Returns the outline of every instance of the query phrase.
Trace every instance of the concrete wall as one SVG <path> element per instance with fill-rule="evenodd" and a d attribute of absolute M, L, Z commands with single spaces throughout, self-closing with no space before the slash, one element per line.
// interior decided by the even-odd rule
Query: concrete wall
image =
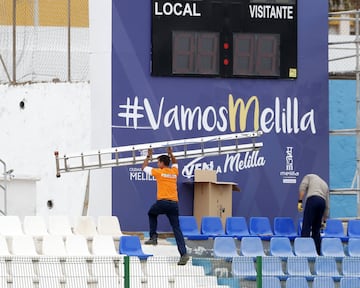
<path fill-rule="evenodd" d="M 58 150 L 62 153 L 90 150 L 91 136 L 90 99 L 90 87 L 88 83 L 71 84 L 67 83 L 57 84 L 38 84 L 19 86 L 0 85 L 0 159 L 6 162 L 7 169 L 14 169 L 12 181 L 22 180 L 32 182 L 36 180 L 37 193 L 36 200 L 31 192 L 28 197 L 19 197 L 18 202 L 19 209 L 23 204 L 36 202 L 36 213 L 41 215 L 58 214 L 79 215 L 81 212 L 87 178 L 87 174 L 82 172 L 65 175 L 56 179 L 54 151 Z M 47 200 L 53 200 L 54 206 L 51 210 L 47 208 Z M 16 203 L 12 203 L 8 211 L 16 211 Z M 4 171 L 0 165 L 0 174 Z M 23 109 L 19 106 L 23 103 Z"/>

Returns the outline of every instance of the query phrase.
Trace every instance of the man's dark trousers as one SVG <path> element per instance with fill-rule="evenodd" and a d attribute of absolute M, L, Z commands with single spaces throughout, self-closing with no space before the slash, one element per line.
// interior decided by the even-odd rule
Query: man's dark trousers
<path fill-rule="evenodd" d="M 326 202 L 322 197 L 316 196 L 312 196 L 306 200 L 306 203 L 304 213 L 302 229 L 301 234 L 302 237 L 309 237 L 311 236 L 314 240 L 317 252 L 320 256 L 321 250 L 321 239 L 320 232 L 323 215 L 326 207 Z"/>
<path fill-rule="evenodd" d="M 158 215 L 165 214 L 168 218 L 173 230 L 174 235 L 177 244 L 178 250 L 181 256 L 186 254 L 186 250 L 185 241 L 182 232 L 180 228 L 179 219 L 179 213 L 178 204 L 176 201 L 166 200 L 157 200 L 151 207 L 148 212 L 150 228 L 150 238 L 157 238 L 157 219 Z"/>

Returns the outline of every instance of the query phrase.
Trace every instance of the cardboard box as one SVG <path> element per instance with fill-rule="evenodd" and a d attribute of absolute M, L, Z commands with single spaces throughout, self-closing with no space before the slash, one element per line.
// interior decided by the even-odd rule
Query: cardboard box
<path fill-rule="evenodd" d="M 230 182 L 217 182 L 216 171 L 212 170 L 195 170 L 194 181 L 194 209 L 193 213 L 197 221 L 199 228 L 201 224 L 201 220 L 203 216 L 217 216 L 221 218 L 224 227 L 225 229 L 225 224 L 226 218 L 232 216 L 232 191 L 240 191 L 236 183 Z"/>
<path fill-rule="evenodd" d="M 197 182 L 215 182 L 217 181 L 217 177 L 216 172 L 215 170 L 195 170 L 194 173 L 194 181 Z"/>

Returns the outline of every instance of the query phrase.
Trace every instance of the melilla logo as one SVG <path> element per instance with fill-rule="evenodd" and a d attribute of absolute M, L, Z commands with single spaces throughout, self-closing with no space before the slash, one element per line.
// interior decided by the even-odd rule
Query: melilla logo
<path fill-rule="evenodd" d="M 201 162 L 204 157 L 199 157 L 192 160 L 185 165 L 182 170 L 182 175 L 187 178 L 191 178 L 194 177 L 194 170 L 216 170 L 217 173 L 239 172 L 243 170 L 248 169 L 265 166 L 266 160 L 264 156 L 260 156 L 259 151 L 247 151 L 247 152 L 231 154 L 227 154 L 223 163 L 218 165 L 215 165 L 214 161 L 207 162 L 205 161 Z"/>
<path fill-rule="evenodd" d="M 160 3 L 155 1 L 154 6 L 154 15 L 157 16 L 172 16 L 170 15 L 181 16 L 199 17 L 202 15 L 201 14 L 198 10 L 197 3 L 195 2 L 184 2 L 186 3 L 177 2 L 173 3 L 169 2 Z"/>

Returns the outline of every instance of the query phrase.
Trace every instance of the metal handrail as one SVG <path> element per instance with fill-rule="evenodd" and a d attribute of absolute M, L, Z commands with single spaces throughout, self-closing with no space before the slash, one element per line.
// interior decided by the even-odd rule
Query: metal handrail
<path fill-rule="evenodd" d="M 1 159 L 0 158 L 0 162 L 3 166 L 3 184 L 0 184 L 0 188 L 3 189 L 4 195 L 4 210 L 0 210 L 0 213 L 4 215 L 8 214 L 7 213 L 7 185 L 8 175 L 6 167 L 6 162 Z"/>

